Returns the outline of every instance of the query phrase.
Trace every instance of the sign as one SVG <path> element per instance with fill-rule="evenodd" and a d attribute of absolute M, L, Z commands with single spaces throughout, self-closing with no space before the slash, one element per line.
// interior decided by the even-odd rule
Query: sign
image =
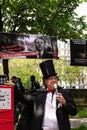
<path fill-rule="evenodd" d="M 0 58 L 2 59 L 19 58 L 58 58 L 58 54 L 57 39 L 56 37 L 52 36 L 35 35 L 31 34 L 22 34 L 6 33 L 0 33 Z"/>
<path fill-rule="evenodd" d="M 0 85 L 0 129 L 3 130 L 14 130 L 14 86 L 8 85 Z"/>
<path fill-rule="evenodd" d="M 70 40 L 70 45 L 71 59 L 71 64 L 70 62 L 71 65 L 82 66 L 87 66 L 87 40 L 73 39 L 74 40 Z"/>
<path fill-rule="evenodd" d="M 0 109 L 11 109 L 11 88 L 0 88 Z"/>

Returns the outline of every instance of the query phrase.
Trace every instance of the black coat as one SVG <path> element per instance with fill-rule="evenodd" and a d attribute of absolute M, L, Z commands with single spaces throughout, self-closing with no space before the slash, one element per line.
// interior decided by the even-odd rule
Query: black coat
<path fill-rule="evenodd" d="M 47 52 L 45 49 L 44 52 L 42 56 L 38 58 L 44 58 L 42 59 L 47 58 L 53 58 L 53 52 Z M 28 56 L 25 58 L 37 58 L 37 55 L 33 55 L 32 56 Z"/>
<path fill-rule="evenodd" d="M 25 126 L 23 126 L 27 128 L 20 129 L 20 123 L 19 125 L 19 129 L 16 130 L 42 130 L 41 126 L 42 126 L 43 119 L 44 115 L 45 104 L 46 98 L 47 93 L 45 92 L 39 92 L 35 94 L 33 94 L 33 96 L 29 98 L 29 102 L 25 110 L 25 114 L 24 118 Z M 59 126 L 59 130 L 70 130 L 69 114 L 70 115 L 76 115 L 77 113 L 77 109 L 75 104 L 71 96 L 70 91 L 65 90 L 61 89 L 59 89 L 59 92 L 61 92 L 66 100 L 66 106 L 62 106 L 61 108 L 57 108 L 56 113 L 57 118 Z"/>

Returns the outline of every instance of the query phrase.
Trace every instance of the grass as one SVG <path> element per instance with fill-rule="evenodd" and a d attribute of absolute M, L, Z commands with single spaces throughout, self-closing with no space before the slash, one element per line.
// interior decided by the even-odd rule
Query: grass
<path fill-rule="evenodd" d="M 87 118 L 87 108 L 81 108 L 83 109 L 78 109 L 78 112 L 76 116 L 74 116 L 74 118 Z M 82 125 L 77 128 L 73 128 L 70 130 L 87 130 L 87 126 Z M 73 118 L 73 117 L 72 117 L 72 118 Z"/>
<path fill-rule="evenodd" d="M 70 116 L 70 118 L 87 118 L 87 108 L 81 108 L 83 109 L 78 109 L 77 115 L 75 116 Z"/>
<path fill-rule="evenodd" d="M 76 128 L 72 128 L 72 130 L 87 130 L 87 127 L 83 125 L 79 126 L 81 127 Z"/>
<path fill-rule="evenodd" d="M 79 109 L 77 115 L 74 117 L 81 118 L 85 118 L 86 117 L 87 119 L 87 108 L 82 108 L 84 109 Z"/>

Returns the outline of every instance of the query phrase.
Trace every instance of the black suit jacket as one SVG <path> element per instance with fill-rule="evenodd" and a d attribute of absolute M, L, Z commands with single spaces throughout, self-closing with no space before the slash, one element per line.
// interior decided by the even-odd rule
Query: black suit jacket
<path fill-rule="evenodd" d="M 53 53 L 52 52 L 48 52 L 45 50 L 41 58 L 53 58 Z"/>
<path fill-rule="evenodd" d="M 29 97 L 29 102 L 26 108 L 25 112 L 27 116 L 26 116 L 25 120 L 26 120 L 25 122 L 27 129 L 25 127 L 25 130 L 42 130 L 42 125 L 44 114 L 45 104 L 47 93 L 48 92 L 41 92 L 33 94 L 33 96 Z M 76 105 L 75 104 L 73 100 L 69 91 L 61 89 L 59 89 L 59 92 L 61 92 L 66 100 L 66 105 L 59 108 L 57 108 L 56 113 L 57 119 L 59 126 L 59 130 L 70 130 L 70 129 L 69 115 L 76 115 L 77 111 Z M 58 102 L 57 103 L 58 105 Z"/>
<path fill-rule="evenodd" d="M 53 58 L 53 53 L 51 52 L 47 52 L 49 51 L 44 50 L 43 56 L 42 54 L 41 57 L 38 58 Z M 37 55 L 33 55 L 32 56 L 28 56 L 25 58 L 37 58 Z"/>

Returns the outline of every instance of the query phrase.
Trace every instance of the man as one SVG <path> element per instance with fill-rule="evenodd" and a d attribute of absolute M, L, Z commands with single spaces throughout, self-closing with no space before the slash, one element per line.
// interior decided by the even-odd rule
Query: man
<path fill-rule="evenodd" d="M 75 104 L 70 94 L 71 93 L 66 90 L 61 89 L 63 88 L 57 88 L 58 78 L 53 65 L 53 61 L 51 60 L 46 60 L 40 64 L 40 66 L 43 76 L 44 81 L 44 85 L 45 85 L 47 89 L 39 92 L 37 92 L 33 94 L 29 97 L 28 107 L 25 115 L 29 115 L 24 117 L 28 117 L 26 119 L 25 127 L 27 127 L 23 129 L 28 130 L 70 130 L 69 114 L 74 116 L 75 115 L 77 114 L 77 109 Z M 16 129 L 19 130 L 21 129 Z"/>
<path fill-rule="evenodd" d="M 38 81 L 36 81 L 36 77 L 33 75 L 30 76 L 31 84 L 31 89 L 34 93 L 37 89 L 40 89 L 40 85 Z"/>
<path fill-rule="evenodd" d="M 53 56 L 52 52 L 48 52 L 48 50 L 45 46 L 45 41 L 43 37 L 37 37 L 35 41 L 35 44 L 37 52 L 37 58 L 53 58 Z"/>
<path fill-rule="evenodd" d="M 43 36 L 38 36 L 35 40 L 35 47 L 36 55 L 28 56 L 26 57 L 28 58 L 44 58 L 42 59 L 47 58 L 53 58 L 53 53 L 50 47 L 47 47 L 46 42 L 45 44 L 45 40 Z"/>
<path fill-rule="evenodd" d="M 22 84 L 21 79 L 16 77 L 17 76 L 12 76 L 12 78 L 11 79 L 14 84 L 14 105 L 15 111 L 14 112 L 14 116 L 15 120 L 14 118 L 16 124 L 18 122 L 18 118 L 19 114 L 22 114 L 22 105 L 20 104 L 20 100 L 21 102 L 23 95 L 24 97 L 24 88 Z"/>
<path fill-rule="evenodd" d="M 11 81 L 12 79 L 12 81 L 17 87 L 17 88 L 20 92 L 20 93 L 24 94 L 24 87 L 22 83 L 21 79 L 15 76 L 12 76 Z"/>

